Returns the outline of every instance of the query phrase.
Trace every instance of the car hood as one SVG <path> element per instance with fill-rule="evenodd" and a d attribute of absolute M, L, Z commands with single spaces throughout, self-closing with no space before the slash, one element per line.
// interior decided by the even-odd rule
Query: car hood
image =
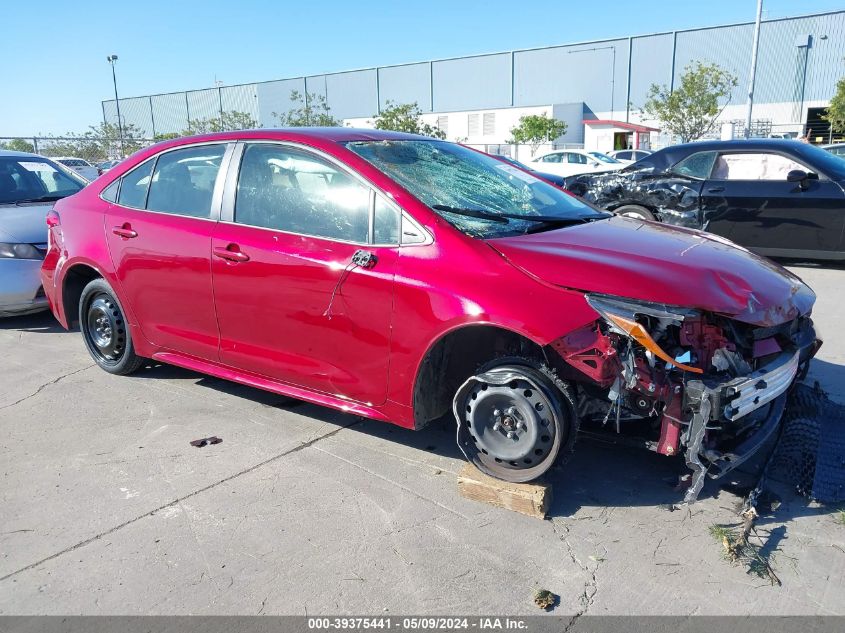
<path fill-rule="evenodd" d="M 48 203 L 13 205 L 0 205 L 0 241 L 20 243 L 40 244 L 47 242 L 47 230 L 45 222 L 46 215 L 55 203 Z"/>
<path fill-rule="evenodd" d="M 547 232 L 488 240 L 488 244 L 515 266 L 541 281 L 568 288 L 672 305 L 695 308 L 725 315 L 740 321 L 761 326 L 776 325 L 810 312 L 815 299 L 814 292 L 797 277 L 779 265 L 717 236 L 701 232 L 623 217 L 615 217 Z"/>

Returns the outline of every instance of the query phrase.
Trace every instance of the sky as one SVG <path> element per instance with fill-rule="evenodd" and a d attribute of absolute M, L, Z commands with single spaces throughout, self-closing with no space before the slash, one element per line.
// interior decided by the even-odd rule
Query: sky
<path fill-rule="evenodd" d="M 36 2 L 2 0 L 0 51 L 0 137 L 82 132 L 102 121 L 101 101 L 114 96 L 108 54 L 119 55 L 116 67 L 119 96 L 126 97 L 214 86 L 217 79 L 226 85 L 441 58 L 748 21 L 754 21 L 757 0 L 578 0 L 534 0 L 527 2 L 492 0 L 381 0 L 201 0 L 40 0 Z M 844 0 L 764 0 L 764 19 L 845 9 Z"/>

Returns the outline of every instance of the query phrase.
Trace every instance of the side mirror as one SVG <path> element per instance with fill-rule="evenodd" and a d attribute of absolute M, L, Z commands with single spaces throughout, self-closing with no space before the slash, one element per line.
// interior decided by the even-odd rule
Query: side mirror
<path fill-rule="evenodd" d="M 810 177 L 808 173 L 803 170 L 799 169 L 795 169 L 788 172 L 787 177 L 787 182 L 798 183 L 799 187 L 802 191 L 808 189 L 808 181 Z"/>

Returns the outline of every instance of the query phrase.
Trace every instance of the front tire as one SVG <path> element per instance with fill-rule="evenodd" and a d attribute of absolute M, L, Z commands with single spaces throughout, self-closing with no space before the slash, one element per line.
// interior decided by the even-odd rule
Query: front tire
<path fill-rule="evenodd" d="M 123 310 L 113 290 L 104 279 L 99 278 L 93 280 L 86 285 L 81 295 L 79 306 L 79 323 L 85 345 L 93 359 L 101 368 L 110 373 L 118 375 L 125 375 L 133 373 L 143 365 L 146 360 L 135 353 L 129 326 L 125 319 Z"/>
<path fill-rule="evenodd" d="M 656 219 L 653 213 L 646 208 L 636 205 L 624 205 L 612 211 L 617 215 L 644 220 L 655 221 Z"/>
<path fill-rule="evenodd" d="M 453 405 L 458 427 L 458 444 L 467 459 L 483 472 L 498 479 L 518 483 L 534 480 L 551 468 L 560 454 L 571 453 L 577 431 L 577 416 L 572 395 L 566 385 L 548 369 L 527 359 L 510 358 L 491 362 L 464 383 L 456 394 Z"/>

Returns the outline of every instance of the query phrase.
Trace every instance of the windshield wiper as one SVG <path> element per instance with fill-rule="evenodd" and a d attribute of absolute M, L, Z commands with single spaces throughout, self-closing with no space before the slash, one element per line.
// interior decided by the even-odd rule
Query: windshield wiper
<path fill-rule="evenodd" d="M 47 195 L 36 198 L 33 198 L 17 200 L 14 201 L 15 204 L 29 203 L 46 202 L 58 201 L 64 197 L 60 195 Z"/>
<path fill-rule="evenodd" d="M 455 207 L 447 205 L 436 204 L 431 206 L 433 209 L 446 212 L 475 218 L 482 219 L 504 224 L 509 224 L 508 218 L 502 214 L 494 213 L 478 209 L 465 208 Z"/>
<path fill-rule="evenodd" d="M 451 213 L 484 219 L 501 223 L 509 223 L 509 220 L 522 220 L 531 222 L 557 224 L 561 225 L 583 223 L 608 216 L 602 215 L 594 215 L 588 216 L 570 217 L 535 215 L 528 215 L 508 213 L 496 213 L 479 209 L 461 208 L 437 204 L 432 206 L 433 209 Z"/>

